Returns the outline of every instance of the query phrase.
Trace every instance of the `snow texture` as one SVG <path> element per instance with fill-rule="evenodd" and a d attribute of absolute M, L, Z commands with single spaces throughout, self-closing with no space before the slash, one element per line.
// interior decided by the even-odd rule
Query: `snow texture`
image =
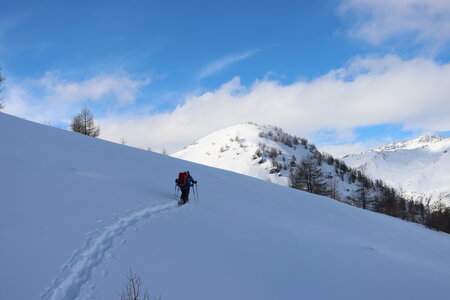
<path fill-rule="evenodd" d="M 357 208 L 326 198 L 258 180 L 254 178 L 100 140 L 26 121 L 0 113 L 0 205 L 0 299 L 116 299 L 130 268 L 142 278 L 143 283 L 155 297 L 161 296 L 163 300 L 191 299 L 447 299 L 450 292 L 450 239 L 448 234 L 428 230 L 422 226 Z M 201 201 L 178 207 L 174 200 L 174 178 L 182 170 L 189 170 L 198 182 Z"/>
<path fill-rule="evenodd" d="M 90 279 L 93 269 L 104 262 L 106 253 L 114 247 L 114 241 L 122 236 L 126 230 L 132 227 L 136 227 L 140 222 L 156 217 L 163 213 L 168 213 L 178 207 L 178 201 L 162 205 L 140 209 L 139 210 L 119 219 L 114 223 L 98 230 L 88 235 L 85 245 L 80 249 L 75 252 L 71 258 L 62 268 L 61 274 L 53 280 L 52 284 L 48 289 L 40 298 L 48 300 L 65 299 L 75 299 L 80 295 L 81 289 Z"/>

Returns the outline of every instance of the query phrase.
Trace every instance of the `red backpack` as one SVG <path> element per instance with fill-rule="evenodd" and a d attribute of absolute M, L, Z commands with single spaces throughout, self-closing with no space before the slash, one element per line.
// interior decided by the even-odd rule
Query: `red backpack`
<path fill-rule="evenodd" d="M 177 180 L 177 185 L 180 186 L 185 186 L 186 184 L 186 182 L 185 182 L 188 175 L 188 173 L 186 172 L 180 172 Z"/>

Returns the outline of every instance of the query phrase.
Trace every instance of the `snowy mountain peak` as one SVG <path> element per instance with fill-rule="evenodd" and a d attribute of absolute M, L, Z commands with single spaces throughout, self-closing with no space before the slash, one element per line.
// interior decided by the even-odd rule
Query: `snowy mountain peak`
<path fill-rule="evenodd" d="M 229 127 L 211 134 L 195 142 L 172 156 L 194 162 L 239 173 L 285 186 L 290 186 L 290 176 L 297 171 L 297 167 L 305 160 L 317 167 L 322 175 L 323 184 L 327 185 L 329 189 L 321 194 L 350 203 L 354 192 L 357 188 L 355 181 L 356 175 L 341 161 L 328 154 L 323 154 L 312 144 L 308 143 L 307 139 L 294 136 L 284 132 L 281 128 L 273 126 L 264 126 L 251 123 L 246 123 Z"/>
<path fill-rule="evenodd" d="M 450 138 L 446 138 L 440 135 L 434 134 L 423 134 L 417 138 L 409 141 L 403 142 L 395 142 L 385 146 L 382 146 L 374 151 L 380 152 L 385 151 L 394 151 L 400 149 L 410 149 L 408 150 L 427 147 L 431 146 L 431 150 L 438 146 L 438 147 L 442 144 L 446 145 L 450 145 Z"/>
<path fill-rule="evenodd" d="M 361 169 L 372 178 L 380 178 L 395 188 L 403 190 L 405 195 L 414 197 L 417 200 L 422 200 L 426 203 L 431 197 L 431 203 L 443 203 L 450 206 L 450 138 L 446 138 L 442 136 L 433 134 L 426 134 L 412 140 L 404 142 L 397 142 L 372 150 L 363 153 L 345 156 L 343 159 L 350 167 Z"/>
<path fill-rule="evenodd" d="M 315 146 L 309 145 L 306 139 L 296 137 L 288 134 L 278 127 L 265 125 L 260 125 L 253 123 L 242 123 L 215 132 L 195 142 L 184 149 L 172 155 L 172 156 L 206 165 L 228 170 L 284 185 L 288 184 L 288 173 L 287 166 L 291 161 L 293 156 L 302 156 Z"/>

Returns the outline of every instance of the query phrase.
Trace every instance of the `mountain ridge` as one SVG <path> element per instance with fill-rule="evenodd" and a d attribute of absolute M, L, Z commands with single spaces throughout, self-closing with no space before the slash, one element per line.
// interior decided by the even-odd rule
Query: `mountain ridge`
<path fill-rule="evenodd" d="M 371 150 L 376 152 L 387 151 L 393 151 L 401 149 L 406 149 L 411 150 L 423 147 L 427 147 L 438 148 L 450 144 L 450 138 L 445 138 L 444 136 L 437 134 L 425 134 L 411 140 L 400 142 L 394 142 L 390 144 Z M 345 156 L 351 156 L 351 154 Z"/>
<path fill-rule="evenodd" d="M 341 158 L 351 167 L 356 168 L 364 172 L 369 176 L 373 178 L 380 178 L 399 190 L 403 190 L 405 195 L 412 197 L 424 203 L 432 205 L 441 205 L 450 206 L 450 139 L 439 135 L 423 135 L 409 141 L 401 142 L 397 142 L 371 150 L 357 154 L 347 155 Z"/>

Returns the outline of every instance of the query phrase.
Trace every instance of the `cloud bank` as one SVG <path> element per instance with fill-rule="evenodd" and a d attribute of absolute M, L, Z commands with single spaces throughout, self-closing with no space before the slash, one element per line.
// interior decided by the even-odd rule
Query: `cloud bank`
<path fill-rule="evenodd" d="M 450 1 L 442 0 L 343 0 L 338 10 L 341 15 L 350 19 L 352 23 L 351 28 L 349 32 L 351 36 L 367 41 L 374 45 L 380 45 L 394 39 L 406 41 L 409 48 L 411 44 L 419 45 L 431 52 L 437 52 L 450 43 Z"/>
<path fill-rule="evenodd" d="M 98 75 L 82 81 L 72 81 L 61 78 L 57 73 L 51 72 L 47 72 L 42 78 L 36 79 L 29 79 L 22 82 L 17 82 L 9 80 L 8 87 L 5 91 L 5 112 L 24 118 L 43 123 L 55 123 L 68 122 L 79 109 L 82 105 L 87 103 L 100 105 L 105 104 L 112 106 L 123 106 L 134 103 L 142 87 L 150 83 L 151 79 L 134 79 L 128 74 L 124 73 L 120 73 L 108 75 Z"/>
<path fill-rule="evenodd" d="M 331 72 L 312 81 L 299 81 L 286 85 L 268 79 L 256 81 L 250 86 L 243 86 L 237 77 L 222 85 L 218 89 L 193 96 L 187 96 L 184 103 L 171 112 L 143 117 L 135 117 L 130 115 L 114 116 L 100 120 L 102 128 L 102 137 L 109 140 L 118 141 L 124 136 L 130 145 L 159 150 L 164 147 L 170 152 L 177 150 L 199 138 L 216 130 L 242 122 L 251 121 L 258 123 L 278 125 L 293 134 L 310 137 L 323 130 L 331 132 L 337 136 L 349 136 L 349 142 L 355 128 L 380 124 L 397 123 L 403 124 L 405 129 L 415 129 L 427 131 L 450 131 L 450 84 L 450 64 L 439 64 L 432 60 L 423 58 L 404 60 L 396 56 L 388 55 L 380 58 L 355 58 L 345 67 Z"/>

